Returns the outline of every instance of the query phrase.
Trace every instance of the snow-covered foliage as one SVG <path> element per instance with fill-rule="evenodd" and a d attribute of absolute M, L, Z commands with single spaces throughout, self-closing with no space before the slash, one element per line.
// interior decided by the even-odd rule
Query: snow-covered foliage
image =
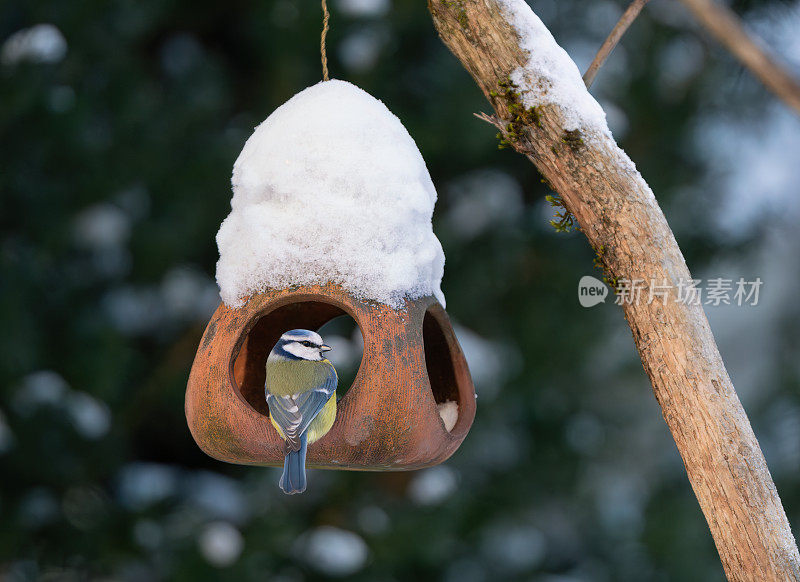
<path fill-rule="evenodd" d="M 62 60 L 67 52 L 67 43 L 61 31 L 52 24 L 45 23 L 36 25 L 18 31 L 5 40 L 0 48 L 0 63 L 7 65 L 14 65 L 26 61 L 34 63 L 56 63 Z"/>

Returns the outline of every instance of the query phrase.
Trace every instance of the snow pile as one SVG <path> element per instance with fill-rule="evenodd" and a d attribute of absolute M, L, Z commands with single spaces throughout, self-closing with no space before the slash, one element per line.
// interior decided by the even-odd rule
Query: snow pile
<path fill-rule="evenodd" d="M 458 420 L 458 402 L 448 400 L 447 402 L 436 404 L 441 418 L 447 431 L 451 432 Z"/>
<path fill-rule="evenodd" d="M 379 101 L 353 85 L 342 81 L 327 81 L 305 89 L 273 112 L 250 136 L 234 166 L 232 211 L 222 224 L 216 238 L 221 256 L 217 264 L 217 280 L 224 303 L 237 308 L 252 293 L 295 285 L 335 283 L 362 299 L 374 300 L 399 309 L 406 299 L 432 294 L 444 305 L 440 284 L 444 265 L 443 249 L 432 231 L 431 218 L 437 195 L 421 154 L 400 121 Z"/>
<path fill-rule="evenodd" d="M 579 130 L 589 137 L 598 134 L 611 136 L 603 109 L 587 90 L 577 66 L 565 51 L 558 45 L 550 32 L 524 0 L 498 0 L 504 14 L 518 34 L 521 48 L 529 54 L 526 66 L 516 69 L 510 76 L 512 81 L 519 89 L 524 104 L 527 108 L 550 105 L 554 105 L 561 114 L 563 129 L 567 131 Z"/>

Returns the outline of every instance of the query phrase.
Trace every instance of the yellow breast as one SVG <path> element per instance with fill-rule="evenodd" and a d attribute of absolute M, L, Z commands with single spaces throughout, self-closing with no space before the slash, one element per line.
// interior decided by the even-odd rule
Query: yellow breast
<path fill-rule="evenodd" d="M 328 360 L 317 361 L 295 360 L 281 360 L 277 361 L 268 361 L 266 367 L 266 389 L 272 394 L 279 396 L 286 396 L 303 392 L 320 385 L 327 379 L 333 367 Z"/>
<path fill-rule="evenodd" d="M 331 373 L 336 374 L 332 364 L 326 359 L 319 361 L 293 360 L 268 361 L 266 368 L 266 388 L 268 392 L 277 396 L 284 396 L 306 391 L 325 382 Z M 307 430 L 308 445 L 323 437 L 333 426 L 336 416 L 336 394 L 335 392 L 309 426 Z M 282 438 L 285 438 L 279 426 L 270 418 L 271 422 Z"/>

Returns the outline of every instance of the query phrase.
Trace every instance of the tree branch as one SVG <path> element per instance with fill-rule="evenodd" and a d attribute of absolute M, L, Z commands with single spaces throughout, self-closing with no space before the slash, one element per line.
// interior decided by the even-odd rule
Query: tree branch
<path fill-rule="evenodd" d="M 599 70 L 621 39 L 622 37 L 649 0 L 633 0 L 621 17 L 607 38 L 601 46 L 593 61 L 588 68 L 583 77 L 586 87 L 589 88 L 592 84 Z"/>
<path fill-rule="evenodd" d="M 669 281 L 673 285 L 692 279 L 678 246 L 653 193 L 625 153 L 617 146 L 607 129 L 598 126 L 594 108 L 598 107 L 585 90 L 577 69 L 552 73 L 554 59 L 560 67 L 566 57 L 523 0 L 427 0 L 439 36 L 467 69 L 495 110 L 506 141 L 529 158 L 560 195 L 566 209 L 574 215 L 610 279 Z M 658 403 L 684 462 L 689 479 L 710 528 L 728 578 L 737 581 L 767 580 L 784 582 L 800 580 L 800 559 L 789 524 L 757 441 L 723 363 L 701 305 L 679 303 L 673 298 L 626 302 L 622 307 Z M 524 100 L 532 95 L 540 100 L 532 105 Z"/>
<path fill-rule="evenodd" d="M 681 0 L 707 30 L 772 92 L 800 114 L 800 82 L 778 64 L 762 47 L 759 42 L 746 32 L 739 18 L 728 7 L 713 0 Z"/>

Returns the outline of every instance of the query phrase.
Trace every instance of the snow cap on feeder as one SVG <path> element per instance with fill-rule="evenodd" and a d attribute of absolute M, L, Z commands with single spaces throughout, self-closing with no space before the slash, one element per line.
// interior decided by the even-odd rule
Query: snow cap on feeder
<path fill-rule="evenodd" d="M 443 306 L 445 302 L 440 286 L 445 261 L 441 246 L 432 231 L 431 218 L 437 195 L 421 154 L 401 122 L 380 101 L 350 83 L 337 80 L 319 83 L 299 93 L 273 112 L 251 135 L 234 166 L 232 210 L 216 235 L 220 256 L 216 272 L 223 302 L 237 308 L 250 294 L 297 285 L 336 284 L 360 299 L 374 300 L 399 309 L 405 300 L 433 295 Z"/>
<path fill-rule="evenodd" d="M 306 89 L 277 109 L 254 131 L 234 165 L 232 210 L 217 234 L 220 255 L 216 273 L 223 301 L 205 329 L 187 386 L 186 415 L 192 435 L 203 450 L 217 459 L 242 464 L 282 465 L 285 444 L 271 423 L 265 395 L 265 366 L 269 352 L 284 332 L 294 329 L 315 330 L 340 314 L 353 317 L 365 342 L 362 360 L 354 382 L 338 404 L 335 421 L 325 436 L 307 446 L 307 467 L 370 470 L 406 470 L 434 465 L 450 457 L 467 435 L 475 415 L 475 393 L 467 365 L 446 312 L 440 286 L 445 258 L 430 221 L 437 195 L 421 155 L 404 126 L 381 102 L 349 83 L 329 80 Z"/>

